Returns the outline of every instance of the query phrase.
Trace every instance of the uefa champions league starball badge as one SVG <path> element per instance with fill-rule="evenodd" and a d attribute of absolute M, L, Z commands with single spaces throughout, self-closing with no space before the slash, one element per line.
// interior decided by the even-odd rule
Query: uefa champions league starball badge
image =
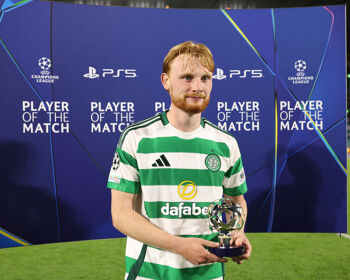
<path fill-rule="evenodd" d="M 243 246 L 238 247 L 230 244 L 232 239 L 234 235 L 240 231 L 243 227 L 245 222 L 244 220 L 245 216 L 242 208 L 237 202 L 228 198 L 222 198 L 216 201 L 215 201 L 209 206 L 207 214 L 207 222 L 209 227 L 212 232 L 219 232 L 219 237 L 218 235 L 220 246 L 215 248 L 209 248 L 209 251 L 219 257 L 230 257 L 243 255 L 245 251 L 245 247 Z"/>

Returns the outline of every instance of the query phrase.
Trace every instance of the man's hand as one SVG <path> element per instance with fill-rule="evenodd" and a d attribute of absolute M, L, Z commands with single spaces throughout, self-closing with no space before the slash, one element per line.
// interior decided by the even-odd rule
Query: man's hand
<path fill-rule="evenodd" d="M 252 247 L 248 239 L 243 231 L 239 231 L 238 233 L 234 235 L 231 241 L 231 245 L 234 245 L 238 247 L 240 246 L 244 246 L 245 248 L 245 252 L 244 254 L 240 256 L 232 257 L 232 260 L 238 264 L 242 264 L 243 260 L 248 259 L 250 256 L 252 249 Z"/>
<path fill-rule="evenodd" d="M 179 254 L 183 257 L 190 262 L 194 264 L 201 264 L 219 262 L 227 262 L 227 260 L 223 258 L 220 258 L 213 254 L 208 251 L 205 247 L 219 247 L 219 243 L 217 243 L 199 238 L 178 238 L 175 253 Z"/>

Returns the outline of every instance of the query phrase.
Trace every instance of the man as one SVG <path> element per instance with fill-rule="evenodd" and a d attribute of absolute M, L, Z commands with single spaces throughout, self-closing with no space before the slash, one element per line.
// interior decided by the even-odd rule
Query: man
<path fill-rule="evenodd" d="M 234 198 L 247 214 L 247 207 L 243 195 L 247 190 L 241 158 L 236 140 L 226 132 L 221 130 L 205 119 L 201 117 L 201 112 L 208 106 L 212 84 L 212 77 L 214 70 L 214 64 L 211 52 L 205 45 L 185 42 L 172 48 L 164 59 L 161 81 L 171 100 L 170 110 L 133 125 L 124 130 L 119 141 L 109 178 L 108 187 L 111 188 L 112 202 L 111 210 L 114 227 L 127 236 L 126 261 L 127 279 L 202 279 L 223 279 L 223 263 L 228 261 L 210 253 L 207 247 L 218 247 L 217 234 L 211 233 L 205 220 L 205 213 L 210 203 L 224 196 Z M 244 255 L 232 259 L 240 264 L 245 259 L 249 258 L 252 248 L 243 230 L 234 236 L 233 242 L 238 246 L 245 245 L 246 251 Z"/>

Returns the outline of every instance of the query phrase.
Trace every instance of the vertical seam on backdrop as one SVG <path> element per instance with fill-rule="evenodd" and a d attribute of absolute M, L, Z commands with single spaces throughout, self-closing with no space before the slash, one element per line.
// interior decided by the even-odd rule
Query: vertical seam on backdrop
<path fill-rule="evenodd" d="M 58 232 L 58 237 L 60 243 L 61 241 L 61 221 L 59 205 L 58 190 L 58 188 L 56 180 L 56 173 L 54 157 L 53 137 L 52 134 L 52 126 L 50 126 L 50 134 L 49 132 L 50 140 L 51 164 L 52 164 L 52 174 L 53 178 L 54 188 L 56 207 L 57 222 Z M 50 48 L 51 70 L 53 76 L 54 74 L 54 66 L 52 54 L 52 50 L 53 46 L 52 41 L 52 27 L 53 1 L 51 0 L 50 3 Z M 54 101 L 54 83 L 51 83 L 51 100 Z"/>
<path fill-rule="evenodd" d="M 273 175 L 272 190 L 272 194 L 270 207 L 268 223 L 267 230 L 269 232 L 273 231 L 272 230 L 274 216 L 275 204 L 275 196 L 277 180 L 277 166 L 278 160 L 277 156 L 278 148 L 278 114 L 277 93 L 276 76 L 273 77 L 274 83 L 274 94 L 275 116 L 275 137 L 274 158 Z M 275 26 L 274 11 L 275 10 L 271 9 L 272 22 L 273 30 L 273 40 L 274 54 L 274 68 L 273 70 L 275 74 L 276 72 L 277 47 L 276 38 L 276 31 Z"/>

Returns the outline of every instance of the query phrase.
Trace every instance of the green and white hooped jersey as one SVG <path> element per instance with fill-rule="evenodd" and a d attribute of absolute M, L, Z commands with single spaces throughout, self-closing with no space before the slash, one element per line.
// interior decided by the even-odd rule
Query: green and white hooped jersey
<path fill-rule="evenodd" d="M 109 177 L 107 187 L 134 194 L 142 194 L 141 214 L 154 224 L 170 234 L 186 237 L 198 237 L 209 240 L 217 240 L 217 234 L 211 233 L 206 222 L 205 217 L 208 206 L 214 201 L 221 198 L 223 193 L 233 196 L 243 195 L 247 190 L 245 176 L 240 153 L 236 140 L 230 135 L 203 118 L 199 127 L 194 132 L 186 133 L 178 130 L 171 125 L 166 116 L 166 111 L 153 117 L 130 126 L 123 131 L 118 144 Z M 201 265 L 194 265 L 178 255 L 171 252 L 148 246 L 141 269 L 136 279 L 201 279 L 222 279 L 223 271 L 221 263 Z M 143 243 L 128 237 L 126 251 L 126 270 L 128 274 L 132 266 L 139 257 Z"/>

